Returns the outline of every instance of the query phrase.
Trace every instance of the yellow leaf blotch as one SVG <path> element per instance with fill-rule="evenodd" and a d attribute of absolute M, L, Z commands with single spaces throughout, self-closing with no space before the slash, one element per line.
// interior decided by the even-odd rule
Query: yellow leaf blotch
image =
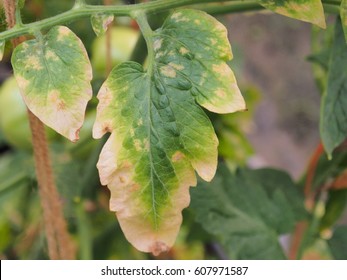
<path fill-rule="evenodd" d="M 138 193 L 141 192 L 140 185 L 133 180 L 134 174 L 134 167 L 131 163 L 127 162 L 120 165 L 118 156 L 121 148 L 121 139 L 118 139 L 113 132 L 105 145 L 102 151 L 97 165 L 99 172 L 102 184 L 107 185 L 111 192 L 110 205 L 110 209 L 115 212 L 120 225 L 128 241 L 134 245 L 138 250 L 151 253 L 157 255 L 168 250 L 174 243 L 178 233 L 182 220 L 181 210 L 189 205 L 190 200 L 189 191 L 189 186 L 196 186 L 196 179 L 193 170 L 185 165 L 177 166 L 176 169 L 182 174 L 180 178 L 180 185 L 171 193 L 168 207 L 163 211 L 160 222 L 159 228 L 153 228 L 142 205 L 142 202 Z M 181 155 L 176 153 L 177 160 L 182 159 Z"/>
<path fill-rule="evenodd" d="M 30 69 L 36 70 L 40 70 L 43 69 L 42 63 L 41 65 L 39 58 L 37 57 L 39 56 L 36 56 L 32 55 L 28 57 L 25 64 L 26 64 L 25 68 Z"/>
<path fill-rule="evenodd" d="M 184 69 L 184 66 L 182 65 L 171 62 L 168 64 L 168 65 L 172 67 L 177 70 L 179 70 L 179 71 Z"/>
<path fill-rule="evenodd" d="M 189 53 L 189 49 L 188 51 L 185 47 L 180 47 L 179 52 L 180 54 L 184 55 L 188 53 Z"/>
<path fill-rule="evenodd" d="M 170 65 L 165 65 L 160 68 L 160 72 L 163 76 L 171 78 L 175 78 L 176 76 L 176 72 L 173 67 L 169 66 Z"/>
<path fill-rule="evenodd" d="M 231 70 L 226 63 L 221 63 L 223 64 L 216 64 L 212 65 L 212 68 L 213 72 L 214 72 L 222 76 L 226 77 L 230 75 L 231 71 Z"/>
<path fill-rule="evenodd" d="M 97 120 L 94 124 L 93 129 L 93 138 L 98 139 L 102 137 L 106 132 L 112 132 L 113 128 L 113 122 L 111 116 L 107 116 L 105 112 L 107 112 L 107 110 L 106 110 L 110 105 L 113 99 L 113 96 L 111 91 L 108 87 L 106 83 L 104 83 L 99 92 L 97 97 L 99 101 L 97 109 L 97 115 L 96 120 Z M 100 119 L 102 119 L 102 121 L 97 121 Z"/>
<path fill-rule="evenodd" d="M 50 59 L 54 61 L 58 61 L 59 59 L 59 58 L 55 53 L 50 50 L 49 50 L 47 51 L 46 51 L 45 55 L 46 59 Z"/>
<path fill-rule="evenodd" d="M 175 152 L 172 156 L 172 160 L 173 162 L 177 162 L 185 158 L 185 156 L 182 152 L 179 151 Z"/>
<path fill-rule="evenodd" d="M 65 102 L 60 97 L 60 93 L 56 90 L 54 90 L 48 93 L 48 104 L 54 108 L 56 108 L 57 111 L 60 111 L 65 109 Z"/>
<path fill-rule="evenodd" d="M 161 47 L 163 39 L 156 39 L 153 44 L 153 47 L 155 51 L 159 50 Z"/>
<path fill-rule="evenodd" d="M 66 27 L 64 26 L 60 26 L 58 31 L 58 35 L 57 40 L 60 41 L 65 40 L 66 37 L 68 37 L 71 31 Z"/>

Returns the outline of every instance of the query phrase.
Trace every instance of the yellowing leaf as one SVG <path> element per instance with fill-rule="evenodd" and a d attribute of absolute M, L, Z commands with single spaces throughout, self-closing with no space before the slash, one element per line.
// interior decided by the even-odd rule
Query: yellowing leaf
<path fill-rule="evenodd" d="M 266 8 L 276 13 L 296 19 L 315 24 L 322 28 L 326 28 L 326 24 L 325 19 L 323 6 L 321 0 L 259 0 L 260 4 Z"/>
<path fill-rule="evenodd" d="M 225 62 L 232 58 L 225 28 L 216 20 L 203 12 L 191 10 L 183 10 L 174 13 L 166 20 L 162 28 L 152 33 L 148 39 L 153 49 L 147 70 L 135 62 L 124 63 L 114 68 L 109 77 L 101 88 L 98 97 L 100 101 L 97 111 L 97 119 L 93 129 L 94 137 L 99 138 L 107 132 L 112 133 L 101 153 L 98 166 L 102 184 L 107 185 L 111 191 L 110 207 L 116 214 L 127 239 L 139 250 L 156 254 L 166 250 L 174 243 L 182 220 L 181 211 L 190 204 L 189 187 L 197 185 L 194 170 L 205 180 L 210 181 L 214 176 L 217 164 L 217 149 L 218 141 L 210 121 L 198 103 L 212 111 L 226 113 L 245 109 L 245 104 L 237 86 L 234 75 Z"/>
<path fill-rule="evenodd" d="M 107 30 L 109 25 L 111 24 L 114 19 L 114 15 L 112 14 L 111 14 L 98 13 L 91 16 L 91 21 L 92 27 L 94 31 L 97 36 L 103 35 Z"/>
<path fill-rule="evenodd" d="M 78 134 L 84 120 L 84 115 L 87 103 L 92 98 L 92 91 L 90 83 L 92 76 L 91 66 L 85 49 L 79 38 L 69 29 L 63 26 L 53 27 L 46 35 L 41 38 L 27 41 L 19 45 L 14 51 L 12 57 L 12 63 L 15 77 L 20 88 L 25 102 L 30 110 L 44 123 L 72 141 L 78 140 Z"/>

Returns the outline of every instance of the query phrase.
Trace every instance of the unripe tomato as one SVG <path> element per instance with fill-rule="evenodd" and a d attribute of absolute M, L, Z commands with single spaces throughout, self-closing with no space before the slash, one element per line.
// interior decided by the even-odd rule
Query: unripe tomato
<path fill-rule="evenodd" d="M 123 26 L 117 26 L 111 28 L 111 49 L 112 67 L 116 66 L 116 65 L 129 60 L 132 52 L 136 44 L 137 40 L 139 36 L 139 32 L 129 27 Z M 100 74 L 104 74 L 106 67 L 106 34 L 96 38 L 92 45 L 92 55 L 91 62 L 95 71 Z"/>
<path fill-rule="evenodd" d="M 12 76 L 5 81 L 0 89 L 0 129 L 8 143 L 12 146 L 19 149 L 30 150 L 32 149 L 31 133 L 28 119 L 27 108 L 21 96 L 20 91 L 16 82 L 15 78 Z M 47 128 L 46 130 L 48 139 L 52 139 L 58 135 L 52 130 Z"/>

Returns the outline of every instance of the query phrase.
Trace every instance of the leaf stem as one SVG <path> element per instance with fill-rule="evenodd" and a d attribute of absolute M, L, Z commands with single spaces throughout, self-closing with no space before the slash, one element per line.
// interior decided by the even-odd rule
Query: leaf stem
<path fill-rule="evenodd" d="M 148 22 L 146 14 L 142 12 L 135 12 L 132 16 L 137 22 L 143 35 L 146 42 L 148 53 L 148 58 L 149 64 L 148 69 L 148 73 L 152 73 L 151 72 L 153 68 L 154 56 L 154 48 L 152 39 L 153 33 L 153 31 L 150 26 Z"/>
<path fill-rule="evenodd" d="M 65 12 L 49 18 L 26 24 L 16 25 L 15 27 L 0 33 L 0 41 L 7 40 L 27 34 L 31 34 L 36 30 L 40 30 L 49 28 L 53 26 L 69 23 L 79 19 L 88 17 L 96 13 L 102 13 L 106 12 L 111 13 L 117 16 L 132 16 L 137 12 L 141 12 L 146 14 L 156 12 L 160 12 L 174 8 L 197 4 L 201 4 L 195 7 L 207 11 L 208 13 L 219 14 L 238 12 L 256 11 L 263 9 L 257 1 L 241 0 L 226 0 L 222 1 L 218 0 L 161 0 L 131 5 L 112 5 L 108 6 L 100 5 L 87 5 L 83 0 L 76 0 L 76 3 L 73 8 Z M 333 13 L 339 13 L 339 9 L 340 3 L 332 0 L 322 0 L 326 12 Z M 218 3 L 214 5 L 205 5 L 209 3 Z"/>

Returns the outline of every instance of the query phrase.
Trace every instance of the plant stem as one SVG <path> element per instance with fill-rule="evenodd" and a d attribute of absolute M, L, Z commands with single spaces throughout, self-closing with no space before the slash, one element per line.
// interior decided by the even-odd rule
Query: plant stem
<path fill-rule="evenodd" d="M 43 214 L 47 240 L 49 257 L 52 259 L 74 259 L 74 250 L 69 236 L 60 201 L 58 192 L 55 185 L 51 163 L 49 157 L 49 152 L 43 123 L 34 115 L 28 110 L 29 120 L 32 135 L 32 139 L 35 161 L 35 167 L 41 204 L 43 209 Z M 15 2 L 11 0 L 4 0 L 4 6 L 6 13 L 6 20 L 9 28 L 19 28 L 16 24 L 16 14 L 20 14 L 16 10 Z M 13 42 L 14 47 L 24 40 L 24 38 L 15 40 Z"/>
<path fill-rule="evenodd" d="M 174 8 L 197 4 L 201 4 L 197 8 L 201 9 L 214 14 L 220 14 L 238 12 L 256 11 L 263 9 L 257 1 L 241 0 L 227 0 L 223 1 L 217 0 L 160 0 L 156 1 L 130 5 L 112 5 L 108 6 L 98 5 L 88 5 L 84 4 L 84 1 L 77 1 L 74 7 L 70 10 L 55 16 L 38 21 L 26 24 L 22 24 L 1 33 L 0 34 L 0 41 L 7 40 L 27 34 L 33 34 L 35 31 L 49 28 L 53 26 L 72 22 L 82 18 L 90 17 L 92 14 L 105 12 L 112 13 L 116 16 L 131 16 L 137 12 L 142 12 L 146 14 L 154 12 L 160 12 Z M 340 3 L 332 0 L 322 0 L 326 12 L 333 13 L 339 13 L 339 9 Z M 209 3 L 214 3 L 219 2 L 215 5 L 203 5 Z"/>
<path fill-rule="evenodd" d="M 55 16 L 28 24 L 24 24 L 20 27 L 16 26 L 4 32 L 0 33 L 0 40 L 6 40 L 26 34 L 33 34 L 36 30 L 40 30 L 52 27 L 53 26 L 63 24 L 87 17 L 91 16 L 92 14 L 105 12 L 112 13 L 117 16 L 131 16 L 131 14 L 138 12 L 149 13 L 154 12 L 158 12 L 178 7 L 199 3 L 221 2 L 217 0 L 159 0 L 152 2 L 130 5 L 114 5 L 110 6 L 98 5 L 84 5 L 78 2 L 73 8 L 65 12 Z"/>
<path fill-rule="evenodd" d="M 226 3 L 222 5 L 195 5 L 191 7 L 197 9 L 202 10 L 210 14 L 215 14 L 213 15 L 220 14 L 218 15 L 233 13 L 245 12 L 254 11 L 264 10 L 265 8 L 258 3 L 260 2 L 254 1 L 234 1 L 230 3 Z"/>
<path fill-rule="evenodd" d="M 153 33 L 153 32 L 148 22 L 146 14 L 142 12 L 134 12 L 133 16 L 137 22 L 143 35 L 146 42 L 148 53 L 148 60 L 149 64 L 148 69 L 148 73 L 151 73 L 153 68 L 154 58 L 154 48 L 152 39 Z"/>

